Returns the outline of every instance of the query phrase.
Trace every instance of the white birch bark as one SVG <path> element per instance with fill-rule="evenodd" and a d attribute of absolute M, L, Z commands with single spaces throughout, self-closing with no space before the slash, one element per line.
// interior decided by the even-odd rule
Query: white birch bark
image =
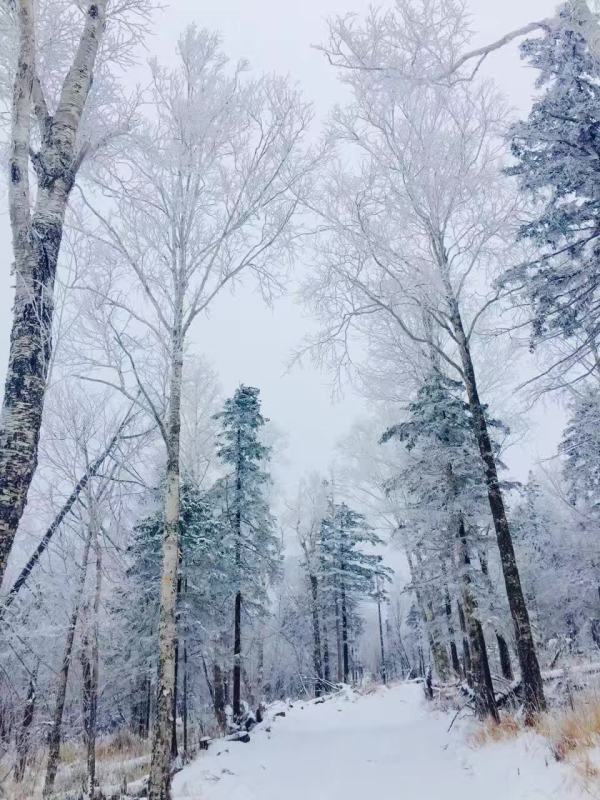
<path fill-rule="evenodd" d="M 84 25 L 75 57 L 63 84 L 57 108 L 52 117 L 48 114 L 38 80 L 34 104 L 32 90 L 35 78 L 35 25 L 32 0 L 18 0 L 19 48 L 13 95 L 11 146 L 9 166 L 9 202 L 14 256 L 15 290 L 9 358 L 0 423 L 0 582 L 3 576 L 9 552 L 26 503 L 29 487 L 37 465 L 37 453 L 46 385 L 52 347 L 52 330 L 54 283 L 68 197 L 74 183 L 80 157 L 77 148 L 77 134 L 91 85 L 93 72 L 105 22 L 106 0 L 86 4 Z M 28 180 L 30 159 L 32 109 L 36 111 L 40 132 L 41 146 L 32 160 L 37 182 L 35 202 L 31 209 L 32 198 Z"/>
<path fill-rule="evenodd" d="M 180 450 L 181 400 L 183 369 L 183 355 L 179 312 L 172 341 L 173 359 L 171 367 L 170 402 L 167 429 L 167 458 L 166 485 L 164 499 L 164 519 L 163 558 L 160 591 L 160 611 L 158 635 L 159 656 L 158 661 L 157 696 L 156 718 L 153 733 L 152 754 L 148 793 L 149 800 L 170 800 L 170 764 L 174 707 L 176 642 L 177 633 L 176 618 L 177 582 L 179 563 L 180 538 L 179 533 L 180 499 Z"/>

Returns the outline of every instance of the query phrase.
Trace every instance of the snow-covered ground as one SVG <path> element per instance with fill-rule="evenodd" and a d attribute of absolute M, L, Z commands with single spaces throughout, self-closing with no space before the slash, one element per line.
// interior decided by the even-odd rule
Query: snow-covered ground
<path fill-rule="evenodd" d="M 554 761 L 545 740 L 531 732 L 514 740 L 474 747 L 468 744 L 469 723 L 457 722 L 448 733 L 452 715 L 431 710 L 424 702 L 421 686 L 406 684 L 360 696 L 349 692 L 321 704 L 297 702 L 284 716 L 270 719 L 252 733 L 250 744 L 215 741 L 207 751 L 174 778 L 174 800 L 393 800 L 580 800 L 585 796 L 570 768 Z"/>

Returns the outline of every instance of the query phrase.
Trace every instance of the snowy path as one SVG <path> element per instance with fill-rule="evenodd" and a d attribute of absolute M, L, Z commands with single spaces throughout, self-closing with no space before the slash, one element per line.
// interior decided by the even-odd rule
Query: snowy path
<path fill-rule="evenodd" d="M 270 722 L 271 732 L 255 730 L 250 744 L 215 742 L 210 750 L 176 776 L 174 784 L 175 800 L 372 800 L 539 800 L 578 800 L 585 795 L 575 788 L 573 774 L 568 768 L 554 762 L 544 741 L 531 733 L 514 741 L 473 748 L 466 744 L 464 728 L 457 725 L 447 734 L 450 716 L 425 709 L 421 688 L 415 685 L 404 685 L 363 697 L 342 697 L 317 705 L 297 702 L 284 718 L 277 718 Z"/>

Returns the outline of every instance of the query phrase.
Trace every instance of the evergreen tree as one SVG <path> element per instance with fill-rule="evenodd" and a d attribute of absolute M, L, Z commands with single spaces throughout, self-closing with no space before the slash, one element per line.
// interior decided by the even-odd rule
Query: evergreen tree
<path fill-rule="evenodd" d="M 536 86 L 544 91 L 533 105 L 528 118 L 514 126 L 511 133 L 512 149 L 516 162 L 507 172 L 518 177 L 522 190 L 539 202 L 534 217 L 521 228 L 521 235 L 533 241 L 542 248 L 543 254 L 539 260 L 509 273 L 509 278 L 519 282 L 525 280 L 527 292 L 535 308 L 534 335 L 559 332 L 567 336 L 583 334 L 586 352 L 594 354 L 599 321 L 600 279 L 600 186 L 598 180 L 600 165 L 600 62 L 591 51 L 586 40 L 584 23 L 577 18 L 574 3 L 564 3 L 559 9 L 555 23 L 542 37 L 525 41 L 521 48 L 522 55 L 539 73 Z"/>
<path fill-rule="evenodd" d="M 350 675 L 350 657 L 351 631 L 356 637 L 360 631 L 361 620 L 357 612 L 358 604 L 367 599 L 383 598 L 385 582 L 391 580 L 391 570 L 383 565 L 381 555 L 364 551 L 365 546 L 375 547 L 384 543 L 368 524 L 364 515 L 353 510 L 345 503 L 334 503 L 332 498 L 329 503 L 329 513 L 322 521 L 320 531 L 321 577 L 322 594 L 329 609 L 334 611 L 338 643 L 338 659 L 341 663 L 341 677 L 346 684 Z"/>
<path fill-rule="evenodd" d="M 487 492 L 469 406 L 462 397 L 462 385 L 446 377 L 438 368 L 433 368 L 424 380 L 414 401 L 409 404 L 407 419 L 384 432 L 381 441 L 398 440 L 409 455 L 398 474 L 388 485 L 389 492 L 400 487 L 408 499 L 408 530 L 405 538 L 414 587 L 437 673 L 442 680 L 447 678 L 450 662 L 456 671 L 459 663 L 455 633 L 458 628 L 451 597 L 456 596 L 460 627 L 464 614 L 468 637 L 463 647 L 464 657 L 463 670 L 475 689 L 477 706 L 481 715 L 497 716 L 478 599 L 483 596 L 489 611 L 494 607 L 494 595 L 487 577 L 487 560 L 480 554 L 484 547 L 479 531 L 488 518 Z M 478 572 L 474 569 L 473 555 L 477 555 L 485 571 Z M 489 428 L 506 430 L 497 421 L 487 419 Z M 498 464 L 498 447 L 494 444 Z"/>
<path fill-rule="evenodd" d="M 564 457 L 563 475 L 566 483 L 570 502 L 597 517 L 600 506 L 600 398 L 597 390 L 586 386 L 572 405 L 572 414 L 563 435 L 563 439 L 559 448 Z"/>
<path fill-rule="evenodd" d="M 280 559 L 279 543 L 275 535 L 275 522 L 269 508 L 266 493 L 271 478 L 265 468 L 270 456 L 270 448 L 261 442 L 260 437 L 267 420 L 262 416 L 258 388 L 240 385 L 232 397 L 225 402 L 224 409 L 215 417 L 221 424 L 218 454 L 227 469 L 227 474 L 220 484 L 224 511 L 232 538 L 235 566 L 233 694 L 233 716 L 238 723 L 242 718 L 241 687 L 242 663 L 242 605 L 244 601 L 247 612 L 264 603 L 265 583 L 276 574 Z"/>
<path fill-rule="evenodd" d="M 229 597 L 228 588 L 232 584 L 233 559 L 215 490 L 204 492 L 186 480 L 181 488 L 180 533 L 180 565 L 177 586 L 177 653 L 185 662 L 189 648 L 198 652 L 205 650 L 209 637 L 216 640 L 223 632 L 223 610 Z M 142 518 L 134 527 L 128 553 L 129 565 L 126 572 L 126 584 L 113 605 L 113 612 L 126 621 L 125 664 L 135 683 L 132 699 L 132 727 L 140 734 L 148 734 L 150 688 L 156 669 L 156 637 L 159 609 L 156 587 L 160 580 L 164 522 L 162 508 Z M 175 701 L 177 705 L 178 685 L 175 686 Z"/>

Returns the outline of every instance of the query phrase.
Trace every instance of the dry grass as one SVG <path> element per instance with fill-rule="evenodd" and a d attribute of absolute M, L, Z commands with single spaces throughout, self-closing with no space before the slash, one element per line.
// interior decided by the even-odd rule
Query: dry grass
<path fill-rule="evenodd" d="M 120 759 L 124 758 L 131 759 L 143 756 L 149 752 L 149 741 L 141 738 L 126 730 L 123 730 L 111 736 L 105 737 L 98 741 L 96 747 L 96 757 L 98 761 Z"/>
<path fill-rule="evenodd" d="M 512 715 L 504 715 L 499 724 L 490 720 L 484 721 L 469 737 L 469 743 L 475 747 L 482 747 L 488 744 L 515 739 L 523 732 L 523 723 Z"/>
<path fill-rule="evenodd" d="M 483 722 L 469 737 L 470 744 L 476 748 L 499 742 L 515 739 L 529 730 L 533 730 L 547 740 L 551 753 L 557 761 L 569 763 L 591 797 L 600 797 L 598 788 L 600 784 L 600 693 L 589 691 L 575 696 L 569 705 L 560 709 L 554 708 L 540 716 L 532 729 L 526 728 L 522 719 L 508 714 L 503 715 L 500 724 L 489 721 Z"/>
<path fill-rule="evenodd" d="M 542 715 L 536 724 L 536 728 L 539 733 L 549 740 L 555 758 L 559 761 L 565 760 L 572 754 L 579 754 L 592 749 L 600 745 L 600 696 L 596 693 L 585 693 L 577 696 L 570 706 L 558 711 L 553 710 Z"/>
<path fill-rule="evenodd" d="M 148 774 L 150 742 L 127 732 L 119 733 L 101 738 L 97 743 L 97 775 L 101 785 L 120 786 L 125 780 L 128 784 Z M 85 753 L 82 744 L 66 743 L 61 748 L 61 758 L 55 785 L 57 794 L 77 792 L 85 783 L 86 774 Z M 46 767 L 46 750 L 41 750 L 31 755 L 22 784 L 15 784 L 11 777 L 7 779 L 3 786 L 7 800 L 36 800 L 40 798 Z"/>

